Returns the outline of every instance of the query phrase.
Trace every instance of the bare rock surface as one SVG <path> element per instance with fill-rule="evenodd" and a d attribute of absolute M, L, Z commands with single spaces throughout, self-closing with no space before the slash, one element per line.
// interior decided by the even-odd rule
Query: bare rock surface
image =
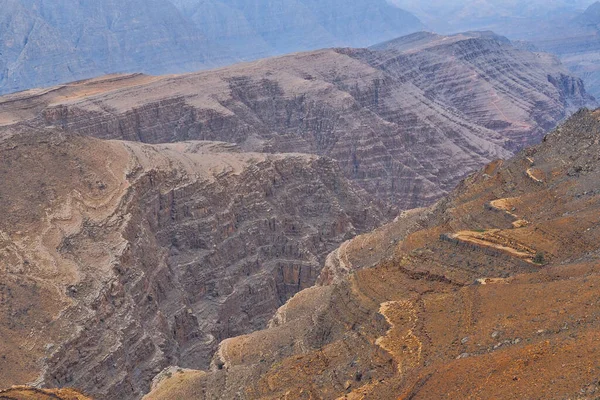
<path fill-rule="evenodd" d="M 21 126 L 17 134 L 0 142 L 0 212 L 3 216 L 0 224 L 0 387 L 29 383 L 52 387 L 75 387 L 99 399 L 138 398 L 149 391 L 152 378 L 169 364 L 205 370 L 220 340 L 263 328 L 278 308 L 299 291 L 315 284 L 327 254 L 354 235 L 374 228 L 385 219 L 377 206 L 369 201 L 367 195 L 342 177 L 334 161 L 313 155 L 244 153 L 231 144 L 216 142 L 185 142 L 155 145 L 88 138 L 50 129 L 40 131 Z"/>
<path fill-rule="evenodd" d="M 0 94 L 9 93 L 34 87 L 45 86 L 111 73 L 142 72 L 150 74 L 181 73 L 291 52 L 337 46 L 366 46 L 424 28 L 415 16 L 382 0 L 277 0 L 273 1 L 201 0 L 2 0 L 0 4 L 3 11 L 0 22 Z"/>
<path fill-rule="evenodd" d="M 193 393 L 193 399 L 270 399 L 295 398 L 347 399 L 532 398 L 594 398 L 598 392 L 600 307 L 597 294 L 600 277 L 598 240 L 600 236 L 600 191 L 598 187 L 600 168 L 600 111 L 580 111 L 543 140 L 542 144 L 524 150 L 508 161 L 497 160 L 461 182 L 455 191 L 432 207 L 411 212 L 380 229 L 341 246 L 336 257 L 345 263 L 350 274 L 334 274 L 331 283 L 301 291 L 279 310 L 268 329 L 221 342 L 209 371 L 183 371 L 166 380 L 145 399 L 168 400 L 180 398 L 182 393 Z M 370 259 L 381 258 L 370 267 Z"/>
<path fill-rule="evenodd" d="M 381 200 L 405 209 L 427 205 L 453 188 L 460 179 L 492 159 L 509 157 L 517 148 L 539 141 L 544 133 L 575 109 L 593 102 L 579 79 L 572 76 L 551 56 L 516 49 L 505 39 L 492 34 L 476 33 L 445 37 L 422 33 L 410 36 L 369 49 L 335 49 L 297 54 L 193 74 L 157 77 L 134 75 L 111 76 L 47 89 L 39 89 L 0 98 L 0 122 L 7 127 L 17 121 L 25 121 L 37 127 L 58 126 L 67 131 L 107 139 L 121 139 L 151 143 L 175 142 L 185 140 L 217 140 L 235 143 L 245 150 L 273 152 L 300 152 L 328 156 L 337 160 L 344 174 Z"/>

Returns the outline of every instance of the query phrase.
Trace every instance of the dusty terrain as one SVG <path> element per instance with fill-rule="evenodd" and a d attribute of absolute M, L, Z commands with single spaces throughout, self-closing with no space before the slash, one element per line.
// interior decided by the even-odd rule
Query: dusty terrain
<path fill-rule="evenodd" d="M 55 389 L 49 390 L 32 388 L 23 386 L 19 387 L 18 386 L 10 389 L 0 391 L 0 399 L 3 400 L 90 400 L 90 399 L 77 391 L 70 389 Z"/>
<path fill-rule="evenodd" d="M 420 33 L 368 49 L 335 49 L 297 54 L 188 75 L 153 77 L 134 75 L 111 76 L 42 90 L 34 90 L 0 98 L 0 120 L 4 132 L 20 121 L 39 127 L 59 127 L 69 132 L 102 138 L 158 143 L 192 140 L 215 140 L 235 143 L 245 150 L 265 152 L 299 152 L 328 156 L 336 160 L 344 174 L 381 200 L 405 209 L 429 205 L 454 187 L 466 175 L 495 159 L 508 157 L 522 146 L 538 142 L 545 133 L 571 112 L 593 102 L 579 79 L 574 77 L 551 56 L 518 50 L 505 39 L 491 34 L 471 34 L 446 37 Z"/>
<path fill-rule="evenodd" d="M 0 387 L 29 383 L 52 387 L 76 387 L 99 399 L 136 398 L 149 391 L 152 378 L 168 365 L 206 369 L 220 340 L 263 328 L 275 311 L 297 292 L 315 283 L 327 254 L 354 235 L 371 230 L 385 220 L 378 206 L 341 176 L 334 161 L 313 155 L 244 153 L 231 144 L 214 142 L 182 142 L 174 144 L 154 145 L 87 138 L 49 129 L 42 131 L 21 128 L 19 134 L 0 142 L 0 215 Z"/>
<path fill-rule="evenodd" d="M 598 286 L 600 282 L 600 191 L 597 186 L 600 170 L 600 112 L 581 111 L 536 146 L 525 150 L 507 162 L 496 161 L 461 183 L 455 191 L 432 207 L 407 215 L 374 233 L 380 243 L 384 232 L 385 246 L 364 248 L 361 244 L 370 242 L 366 234 L 341 247 L 350 254 L 337 257 L 348 265 L 348 260 L 358 260 L 354 273 L 346 273 L 352 266 L 330 273 L 332 283 L 302 291 L 279 310 L 268 329 L 222 342 L 209 371 L 202 373 L 184 371 L 164 380 L 147 399 L 176 399 L 180 393 L 195 393 L 191 398 L 330 399 L 510 399 L 595 399 L 599 395 L 600 353 Z M 382 259 L 371 268 L 361 262 L 366 254 L 375 253 Z M 526 170 L 536 167 L 544 180 L 533 180 Z M 514 226 L 519 219 L 528 223 Z M 169 387 L 168 394 L 159 388 Z"/>

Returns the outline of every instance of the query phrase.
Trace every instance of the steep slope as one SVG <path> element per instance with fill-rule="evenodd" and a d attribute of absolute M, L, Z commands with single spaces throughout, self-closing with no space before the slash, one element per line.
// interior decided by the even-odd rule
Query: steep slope
<path fill-rule="evenodd" d="M 319 0 L 279 0 L 267 2 L 256 0 L 172 0 L 185 14 L 190 16 L 208 40 L 235 46 L 241 58 L 252 59 L 268 54 L 274 55 L 325 47 L 344 46 L 367 46 L 378 42 L 421 30 L 423 26 L 415 16 L 390 4 L 384 0 Z M 249 46 L 243 47 L 246 42 Z"/>
<path fill-rule="evenodd" d="M 583 78 L 590 93 L 596 96 L 600 96 L 600 58 L 599 54 L 600 48 L 600 2 L 596 2 L 575 18 L 563 20 L 557 30 L 545 30 L 531 41 L 539 48 L 558 55 L 566 66 L 574 73 Z"/>
<path fill-rule="evenodd" d="M 203 66 L 222 64 L 217 48 L 204 40 L 195 25 L 180 14 L 176 7 L 166 0 L 125 0 L 119 1 L 109 0 L 95 1 L 87 0 L 75 2 L 67 0 L 2 0 L 3 14 L 0 23 L 0 57 L 2 69 L 0 73 L 0 93 L 6 93 L 38 86 L 45 86 L 115 72 L 169 73 L 196 70 Z"/>
<path fill-rule="evenodd" d="M 6 390 L 0 391 L 0 399 L 9 400 L 90 400 L 89 398 L 72 389 L 49 390 L 45 390 L 26 387 L 16 387 Z"/>
<path fill-rule="evenodd" d="M 389 4 L 384 0 L 354 0 L 347 2 L 332 0 L 313 2 L 306 0 L 262 1 L 212 0 L 208 1 L 190 0 L 85 0 L 74 2 L 70 0 L 1 0 L 3 13 L 0 22 L 0 94 L 8 93 L 40 86 L 47 86 L 109 73 L 140 72 L 151 74 L 180 73 L 290 52 L 335 46 L 368 45 L 422 29 L 421 22 L 411 14 Z"/>
<path fill-rule="evenodd" d="M 600 280 L 598 239 L 600 235 L 600 193 L 598 186 L 600 167 L 600 112 L 581 111 L 545 139 L 541 145 L 525 150 L 509 161 L 496 161 L 463 182 L 456 191 L 431 208 L 410 213 L 372 234 L 356 238 L 331 256 L 347 264 L 357 260 L 355 273 L 346 274 L 354 268 L 330 269 L 334 284 L 303 290 L 278 311 L 267 330 L 224 341 L 215 356 L 211 370 L 204 373 L 183 370 L 157 383 L 147 399 L 175 399 L 183 393 L 194 393 L 193 398 L 262 398 L 384 399 L 401 398 L 420 399 L 455 398 L 501 399 L 594 398 L 598 391 L 598 376 L 600 305 L 596 294 Z M 380 259 L 374 268 L 361 269 L 375 253 Z"/>
<path fill-rule="evenodd" d="M 206 368 L 218 343 L 225 338 L 261 329 L 281 304 L 299 291 L 314 284 L 328 253 L 355 234 L 375 228 L 384 219 L 378 208 L 367 200 L 367 196 L 340 176 L 334 161 L 310 155 L 241 153 L 230 144 L 207 142 L 186 142 L 153 146 L 137 143 L 97 140 L 49 130 L 38 131 L 21 125 L 17 134 L 0 142 L 0 215 L 0 387 L 33 382 L 48 387 L 76 387 L 100 399 L 138 398 L 149 390 L 152 377 L 172 363 L 192 368 Z"/>
<path fill-rule="evenodd" d="M 274 152 L 300 152 L 328 156 L 336 159 L 345 174 L 378 198 L 406 209 L 430 204 L 455 186 L 460 179 L 491 160 L 510 156 L 515 149 L 540 140 L 544 131 L 551 128 L 574 109 L 593 102 L 579 79 L 573 77 L 552 57 L 514 49 L 506 39 L 489 34 L 473 34 L 442 37 L 426 34 L 417 34 L 370 49 L 339 49 L 297 54 L 193 74 L 166 77 L 122 76 L 107 77 L 48 89 L 25 92 L 0 99 L 0 121 L 5 125 L 24 120 L 35 127 L 58 126 L 65 130 L 102 138 L 158 143 L 200 139 L 233 142 L 248 150 Z"/>

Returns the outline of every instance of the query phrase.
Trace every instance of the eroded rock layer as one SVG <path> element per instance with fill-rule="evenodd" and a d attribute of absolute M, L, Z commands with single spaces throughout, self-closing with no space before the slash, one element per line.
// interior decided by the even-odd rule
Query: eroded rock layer
<path fill-rule="evenodd" d="M 179 371 L 159 382 L 147 399 L 174 399 L 184 393 L 193 393 L 195 399 L 275 399 L 288 398 L 359 399 L 520 398 L 543 399 L 570 398 L 591 399 L 598 396 L 600 307 L 596 290 L 600 284 L 600 190 L 600 112 L 581 111 L 550 135 L 540 145 L 526 150 L 507 162 L 495 161 L 461 183 L 456 191 L 430 208 L 407 214 L 371 235 L 364 235 L 342 246 L 332 257 L 325 285 L 301 291 L 278 311 L 267 330 L 222 341 L 209 372 Z M 381 258 L 373 268 L 364 268 L 376 254 Z"/>
<path fill-rule="evenodd" d="M 17 135 L 0 142 L 0 260 L 0 387 L 29 383 L 52 387 L 76 387 L 100 399 L 138 398 L 150 389 L 150 380 L 165 367 L 173 364 L 193 368 L 206 368 L 220 340 L 262 328 L 275 311 L 298 291 L 314 285 L 327 254 L 344 241 L 383 222 L 381 211 L 364 194 L 341 176 L 334 161 L 313 155 L 244 153 L 230 144 L 211 142 L 186 142 L 158 145 L 98 140 L 50 130 L 40 131 L 21 127 Z"/>
<path fill-rule="evenodd" d="M 441 37 L 429 34 L 417 34 L 370 49 L 340 49 L 298 54 L 194 74 L 162 77 L 132 76 L 112 76 L 44 90 L 30 91 L 0 99 L 0 120 L 5 126 L 24 120 L 37 127 L 57 126 L 68 131 L 101 138 L 160 143 L 188 140 L 216 140 L 236 143 L 246 150 L 273 152 L 299 152 L 329 156 L 337 160 L 344 174 L 380 199 L 405 209 L 427 205 L 453 188 L 460 179 L 491 160 L 510 156 L 515 149 L 539 141 L 544 133 L 572 111 L 592 102 L 579 79 L 573 77 L 552 57 L 516 49 L 505 39 L 489 34 L 475 34 Z"/>

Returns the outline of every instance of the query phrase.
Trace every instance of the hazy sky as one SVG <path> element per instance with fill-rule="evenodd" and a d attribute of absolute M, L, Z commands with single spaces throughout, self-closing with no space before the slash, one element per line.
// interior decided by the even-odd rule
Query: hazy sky
<path fill-rule="evenodd" d="M 427 25 L 433 30 L 443 33 L 471 29 L 479 29 L 489 24 L 493 27 L 499 22 L 506 24 L 511 20 L 517 21 L 527 19 L 560 17 L 569 18 L 591 5 L 596 0 L 531 0 L 527 1 L 517 0 L 386 0 L 389 2 L 414 13 Z"/>

